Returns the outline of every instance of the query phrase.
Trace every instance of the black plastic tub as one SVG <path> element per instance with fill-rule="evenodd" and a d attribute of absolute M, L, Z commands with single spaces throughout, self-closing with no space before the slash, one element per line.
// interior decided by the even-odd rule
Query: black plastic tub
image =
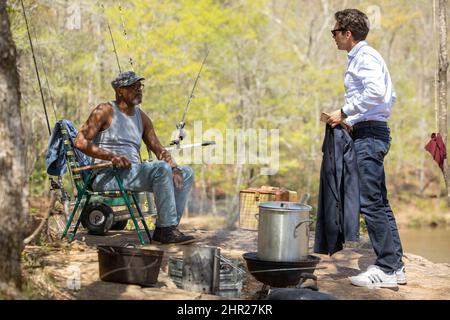
<path fill-rule="evenodd" d="M 107 246 L 98 246 L 99 273 L 101 280 L 111 282 L 116 282 L 128 284 L 137 284 L 143 286 L 154 286 L 157 281 L 164 252 L 160 250 L 154 250 L 134 248 Z"/>
<path fill-rule="evenodd" d="M 305 274 L 313 274 L 317 265 L 321 259 L 318 257 L 310 254 L 305 261 L 293 262 L 266 261 L 258 258 L 256 252 L 243 253 L 243 258 L 246 260 L 247 268 L 254 278 L 264 284 L 274 287 L 285 287 L 297 285 Z"/>

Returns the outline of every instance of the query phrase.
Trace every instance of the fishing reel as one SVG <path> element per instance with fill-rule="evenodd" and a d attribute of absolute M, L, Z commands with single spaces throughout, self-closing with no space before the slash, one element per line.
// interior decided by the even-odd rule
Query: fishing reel
<path fill-rule="evenodd" d="M 214 145 L 217 143 L 214 141 L 206 141 L 199 143 L 195 143 L 181 146 L 181 142 L 186 136 L 187 135 L 184 129 L 185 123 L 181 122 L 176 125 L 177 130 L 177 136 L 171 140 L 170 145 L 171 147 L 166 147 L 166 150 L 170 151 L 200 147 Z"/>
<path fill-rule="evenodd" d="M 176 145 L 177 147 L 181 144 L 180 143 L 186 136 L 187 135 L 184 129 L 185 125 L 185 122 L 181 122 L 176 125 L 176 128 L 178 131 L 177 137 L 173 139 L 172 140 L 170 143 L 171 146 Z"/>

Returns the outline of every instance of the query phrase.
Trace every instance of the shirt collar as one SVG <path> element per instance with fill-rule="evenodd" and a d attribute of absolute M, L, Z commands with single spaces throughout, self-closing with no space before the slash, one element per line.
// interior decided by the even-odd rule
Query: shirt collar
<path fill-rule="evenodd" d="M 353 58 L 357 53 L 361 47 L 368 45 L 367 41 L 363 40 L 363 41 L 358 42 L 351 50 L 348 54 L 348 58 Z"/>

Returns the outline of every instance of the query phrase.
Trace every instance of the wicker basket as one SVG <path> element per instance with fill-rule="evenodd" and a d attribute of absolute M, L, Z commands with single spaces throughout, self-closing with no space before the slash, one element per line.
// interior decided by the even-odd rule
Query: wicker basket
<path fill-rule="evenodd" d="M 259 188 L 251 188 L 240 191 L 240 198 L 239 221 L 240 228 L 248 230 L 258 230 L 258 221 L 256 215 L 259 211 L 258 205 L 263 202 L 272 201 L 283 201 L 298 202 L 298 197 L 297 192 L 288 190 L 283 188 L 267 186 L 263 186 Z"/>

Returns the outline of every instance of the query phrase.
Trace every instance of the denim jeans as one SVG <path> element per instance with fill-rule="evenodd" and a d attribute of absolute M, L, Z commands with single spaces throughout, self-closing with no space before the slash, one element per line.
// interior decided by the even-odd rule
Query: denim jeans
<path fill-rule="evenodd" d="M 384 165 L 384 158 L 387 154 L 390 148 L 390 131 L 387 123 L 371 121 L 355 125 L 353 133 L 354 145 L 356 152 L 359 172 L 360 184 L 360 195 L 361 211 L 364 215 L 367 228 L 370 239 L 377 258 L 375 264 L 381 268 L 385 272 L 390 273 L 402 267 L 403 263 L 402 259 L 403 255 L 402 247 L 394 215 L 390 206 L 387 195 Z"/>
<path fill-rule="evenodd" d="M 183 186 L 181 190 L 175 190 L 173 181 L 172 170 L 169 164 L 164 161 L 154 161 L 138 164 L 132 164 L 131 169 L 119 169 L 119 176 L 123 179 L 124 189 L 136 192 L 153 192 L 157 211 L 157 215 L 156 226 L 161 227 L 175 226 L 179 224 L 187 201 L 187 198 L 192 186 L 194 177 L 193 170 L 189 167 L 181 167 L 183 179 Z M 119 190 L 118 184 L 113 174 L 113 169 L 110 168 L 99 171 L 93 182 L 93 189 L 96 191 Z"/>

